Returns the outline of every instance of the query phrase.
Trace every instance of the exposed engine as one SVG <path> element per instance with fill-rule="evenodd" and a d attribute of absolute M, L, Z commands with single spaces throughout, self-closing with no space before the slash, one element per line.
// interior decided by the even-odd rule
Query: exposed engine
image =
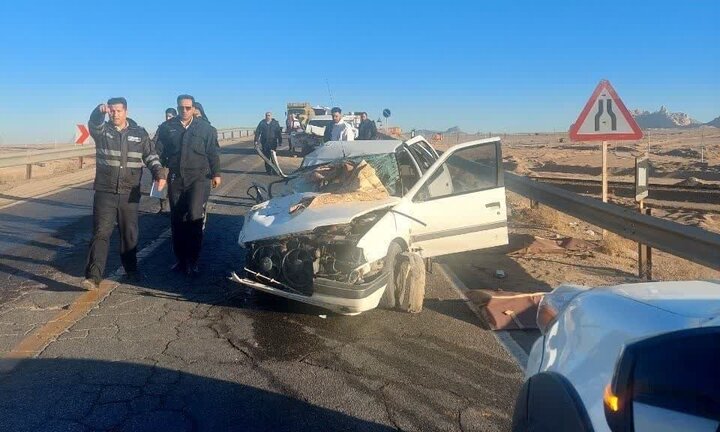
<path fill-rule="evenodd" d="M 356 246 L 359 240 L 386 211 L 368 213 L 357 218 L 351 224 L 320 227 L 307 233 L 254 242 L 250 245 L 247 258 L 247 268 L 253 276 L 261 282 L 270 283 L 308 295 L 312 294 L 313 282 L 318 277 L 352 284 L 366 282 L 379 274 L 383 263 L 366 263 L 361 249 Z"/>

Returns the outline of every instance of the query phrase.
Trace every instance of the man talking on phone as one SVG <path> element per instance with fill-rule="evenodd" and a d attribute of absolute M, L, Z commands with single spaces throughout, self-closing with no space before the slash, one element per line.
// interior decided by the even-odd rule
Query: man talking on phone
<path fill-rule="evenodd" d="M 143 166 L 147 166 L 156 182 L 155 186 L 159 191 L 165 187 L 166 175 L 146 130 L 127 117 L 127 102 L 124 97 L 111 98 L 95 108 L 89 119 L 88 128 L 96 146 L 96 173 L 94 182 L 93 221 L 93 233 L 85 271 L 84 287 L 91 290 L 99 288 L 104 272 L 108 251 L 109 239 L 117 222 L 120 234 L 120 249 L 121 261 L 130 282 L 138 282 L 142 276 L 138 273 L 136 256 L 138 239 L 138 208 L 141 195 L 140 184 Z M 111 121 L 105 121 L 106 114 Z"/>
<path fill-rule="evenodd" d="M 158 131 L 158 147 L 162 149 L 161 158 L 163 165 L 170 169 L 168 194 L 170 202 L 173 249 L 176 259 L 173 270 L 194 277 L 199 275 L 198 261 L 201 249 L 206 215 L 206 208 L 211 188 L 217 188 L 221 183 L 217 130 L 206 121 L 194 117 L 195 110 L 193 106 L 195 99 L 189 95 L 180 95 L 177 99 L 178 116 L 162 124 Z"/>

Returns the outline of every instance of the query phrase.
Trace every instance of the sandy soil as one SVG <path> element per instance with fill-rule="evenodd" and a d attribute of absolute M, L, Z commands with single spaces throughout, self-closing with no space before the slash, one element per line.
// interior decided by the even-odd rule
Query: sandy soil
<path fill-rule="evenodd" d="M 653 166 L 652 180 L 656 182 L 671 183 L 691 177 L 713 182 L 720 182 L 720 129 L 713 128 L 682 130 L 654 130 L 647 132 L 644 139 L 634 142 L 610 142 L 608 160 L 611 177 L 616 180 L 631 180 L 634 175 L 634 157 L 648 154 Z M 502 134 L 504 158 L 507 168 L 521 174 L 548 176 L 588 178 L 599 177 L 601 169 L 600 143 L 571 143 L 566 133 L 539 133 L 537 134 Z M 444 137 L 443 141 L 433 144 L 439 149 L 445 149 L 457 143 L 476 139 L 487 138 L 489 134 L 452 134 Z"/>
<path fill-rule="evenodd" d="M 651 183 L 674 184 L 693 177 L 704 183 L 720 183 L 720 129 L 714 128 L 681 130 L 651 130 L 641 141 L 610 143 L 608 156 L 609 180 L 634 181 L 635 157 L 647 154 L 652 164 Z M 573 178 L 600 178 L 602 161 L 599 143 L 570 143 L 566 133 L 540 133 L 536 134 L 500 134 L 503 141 L 503 157 L 506 169 L 522 175 Z M 674 210 L 654 209 L 654 215 L 680 223 L 696 226 L 720 233 L 720 203 Z M 443 137 L 443 141 L 433 144 L 439 149 L 446 149 L 457 143 L 488 137 L 488 134 L 452 134 Z M 631 206 L 634 202 L 624 199 L 612 199 L 616 204 Z"/>
<path fill-rule="evenodd" d="M 464 281 L 475 281 L 468 289 L 477 290 L 480 303 L 487 301 L 487 292 L 523 293 L 545 292 L 565 283 L 593 286 L 603 286 L 639 282 L 637 264 L 637 243 L 612 235 L 603 240 L 600 229 L 584 222 L 542 206 L 537 209 L 530 209 L 528 200 L 513 193 L 508 193 L 508 206 L 512 210 L 509 218 L 510 230 L 510 244 L 506 247 L 490 251 L 480 251 L 455 255 L 441 259 L 451 263 L 455 271 L 465 273 Z M 720 272 L 658 251 L 653 250 L 652 280 L 688 280 L 720 278 Z M 552 243 L 543 241 L 568 238 L 580 240 L 581 250 L 556 249 L 534 250 L 539 244 Z M 503 270 L 507 276 L 501 280 L 494 275 L 497 269 Z"/>
<path fill-rule="evenodd" d="M 32 176 L 31 180 L 40 180 L 63 175 L 64 174 L 75 172 L 79 170 L 79 163 L 78 159 L 66 159 L 47 162 L 40 164 L 34 164 L 32 168 Z M 6 191 L 26 182 L 25 178 L 26 170 L 25 166 L 3 168 L 0 170 L 0 191 Z M 87 170 L 95 167 L 95 162 L 93 157 L 84 157 L 83 169 Z"/>

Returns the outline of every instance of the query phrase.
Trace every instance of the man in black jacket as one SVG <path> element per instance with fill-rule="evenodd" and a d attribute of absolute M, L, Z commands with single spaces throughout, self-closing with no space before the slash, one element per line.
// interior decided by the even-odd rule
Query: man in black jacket
<path fill-rule="evenodd" d="M 359 126 L 358 140 L 373 140 L 377 139 L 377 129 L 374 121 L 368 119 L 367 112 L 363 112 L 360 114 L 361 122 Z"/>
<path fill-rule="evenodd" d="M 121 261 L 129 281 L 137 281 L 141 278 L 137 270 L 138 208 L 140 197 L 140 183 L 143 166 L 148 166 L 159 190 L 165 187 L 166 174 L 160 163 L 159 158 L 146 131 L 131 119 L 127 118 L 127 101 L 123 98 L 111 98 L 104 104 L 98 105 L 91 115 L 87 126 L 96 144 L 96 174 L 94 182 L 93 223 L 93 235 L 88 256 L 83 286 L 89 289 L 97 289 L 102 279 L 108 252 L 108 243 L 116 222 L 119 226 Z M 105 114 L 109 114 L 110 122 L 105 122 Z"/>
<path fill-rule="evenodd" d="M 282 130 L 277 120 L 273 119 L 271 112 L 266 112 L 264 119 L 260 121 L 256 129 L 254 141 L 255 145 L 257 145 L 259 141 L 262 147 L 262 152 L 269 160 L 271 157 L 271 150 L 276 150 L 282 139 Z M 272 174 L 273 170 L 271 166 L 266 162 L 265 167 L 266 174 Z"/>
<path fill-rule="evenodd" d="M 162 154 L 162 148 L 158 144 L 158 132 L 163 123 L 161 123 L 158 127 L 154 136 L 152 139 L 152 142 L 158 155 Z M 158 211 L 159 214 L 168 211 L 168 207 L 169 205 L 167 197 L 163 198 L 159 198 L 160 209 Z M 177 112 L 175 108 L 170 107 L 165 110 L 165 121 L 168 121 L 177 116 Z"/>
<path fill-rule="evenodd" d="M 221 185 L 219 154 L 219 148 L 216 129 L 203 119 L 194 117 L 194 98 L 189 95 L 180 95 L 177 99 L 179 115 L 161 125 L 158 131 L 158 146 L 162 148 L 161 158 L 163 165 L 169 168 L 169 193 L 173 247 L 176 260 L 173 270 L 195 277 L 199 274 L 198 261 L 201 250 L 206 213 L 206 209 L 211 187 L 215 188 Z"/>

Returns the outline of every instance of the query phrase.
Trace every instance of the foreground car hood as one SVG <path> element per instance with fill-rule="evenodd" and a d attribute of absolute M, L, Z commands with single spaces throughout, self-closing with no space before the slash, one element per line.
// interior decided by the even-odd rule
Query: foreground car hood
<path fill-rule="evenodd" d="M 720 284 L 712 281 L 669 281 L 667 282 L 656 282 L 620 285 L 606 288 L 612 292 L 675 314 L 691 318 L 697 318 L 703 320 L 709 320 L 720 316 Z"/>
<path fill-rule="evenodd" d="M 314 208 L 307 208 L 294 214 L 289 213 L 290 207 L 299 202 L 303 198 L 319 195 L 314 193 L 298 193 L 272 199 L 256 206 L 245 215 L 245 221 L 239 236 L 239 243 L 242 243 L 309 231 L 321 226 L 325 226 L 350 223 L 354 218 L 369 212 L 393 206 L 402 200 L 397 197 L 390 197 L 383 200 L 339 203 L 324 205 Z"/>

